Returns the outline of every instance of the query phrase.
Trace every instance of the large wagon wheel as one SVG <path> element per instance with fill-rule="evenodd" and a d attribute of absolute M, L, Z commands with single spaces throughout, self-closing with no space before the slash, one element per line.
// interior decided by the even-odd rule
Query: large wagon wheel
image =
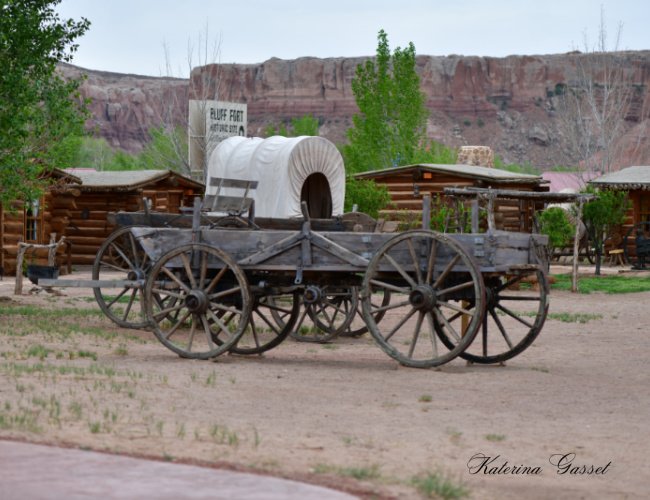
<path fill-rule="evenodd" d="M 434 367 L 450 361 L 464 351 L 471 343 L 482 321 L 485 302 L 485 290 L 479 269 L 475 261 L 461 245 L 446 235 L 425 230 L 415 230 L 403 233 L 389 240 L 379 248 L 369 265 L 364 278 L 361 297 L 363 316 L 370 333 L 384 351 L 403 365 L 421 368 Z M 370 300 L 373 291 L 390 292 L 390 304 L 378 307 Z M 436 320 L 441 322 L 448 338 L 453 339 L 449 345 L 439 342 L 435 327 Z M 449 312 L 459 315 L 466 325 L 465 330 L 448 321 Z M 475 306 L 471 309 L 460 306 L 453 302 L 457 298 L 472 299 Z M 376 319 L 379 312 L 385 312 L 386 316 L 380 326 Z"/>
<path fill-rule="evenodd" d="M 111 233 L 101 246 L 96 255 L 92 271 L 92 280 L 108 279 L 115 280 L 143 280 L 152 264 L 150 260 L 131 232 L 131 227 L 123 227 Z M 126 286 L 122 289 L 97 287 L 93 289 L 96 300 L 100 308 L 109 319 L 121 327 L 138 329 L 146 327 L 148 323 L 144 314 L 142 288 Z"/>
<path fill-rule="evenodd" d="M 547 315 L 549 304 L 549 287 L 546 274 L 541 268 L 516 271 L 509 275 L 492 276 L 485 279 L 486 293 L 486 311 L 480 328 L 472 344 L 459 356 L 471 362 L 485 364 L 500 363 L 512 358 L 530 346 L 540 333 Z M 436 320 L 435 324 L 437 332 L 442 342 L 449 347 L 453 344 L 440 322 Z M 464 306 L 471 309 L 476 306 L 470 301 Z M 452 316 L 446 320 L 455 321 L 456 317 Z"/>
<path fill-rule="evenodd" d="M 291 335 L 296 341 L 307 342 L 325 343 L 331 341 L 348 328 L 356 313 L 358 297 L 350 287 L 320 286 L 307 286 L 304 291 L 302 299 L 304 309 Z M 303 324 L 307 315 L 311 320 L 313 327 Z"/>
<path fill-rule="evenodd" d="M 243 334 L 249 322 L 251 311 L 250 295 L 245 275 L 233 259 L 220 249 L 201 244 L 187 244 L 162 255 L 149 272 L 145 288 L 145 302 L 147 318 L 161 343 L 182 357 L 198 359 L 213 358 L 231 349 Z"/>
<path fill-rule="evenodd" d="M 230 353 L 242 355 L 260 354 L 277 346 L 286 338 L 293 329 L 300 313 L 300 301 L 298 292 L 288 293 L 275 292 L 271 293 L 259 293 L 253 292 L 252 303 L 252 309 L 248 325 L 244 333 L 235 346 L 230 349 Z"/>

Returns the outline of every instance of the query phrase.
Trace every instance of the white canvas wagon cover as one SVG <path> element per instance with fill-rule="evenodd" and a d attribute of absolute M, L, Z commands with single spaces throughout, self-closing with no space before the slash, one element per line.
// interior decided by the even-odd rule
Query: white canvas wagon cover
<path fill-rule="evenodd" d="M 343 213 L 345 189 L 345 174 L 343 160 L 337 148 L 329 141 L 321 137 L 303 136 L 292 138 L 274 136 L 266 139 L 235 136 L 221 142 L 211 155 L 208 164 L 207 194 L 215 194 L 216 188 L 210 185 L 209 178 L 228 178 L 250 180 L 255 180 L 259 182 L 257 189 L 248 194 L 255 199 L 255 214 L 261 217 L 291 218 L 301 216 L 301 201 L 307 202 L 311 216 L 315 218 L 326 218 Z M 222 193 L 235 195 L 240 193 L 222 191 Z"/>

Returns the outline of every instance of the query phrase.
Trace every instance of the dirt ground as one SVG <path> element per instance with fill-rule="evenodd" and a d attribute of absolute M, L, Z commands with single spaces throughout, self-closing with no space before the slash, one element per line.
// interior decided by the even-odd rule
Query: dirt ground
<path fill-rule="evenodd" d="M 221 356 L 216 362 L 183 360 L 164 348 L 149 332 L 120 329 L 104 318 L 91 298 L 92 290 L 66 289 L 61 297 L 43 293 L 14 297 L 12 278 L 0 282 L 0 437 L 257 471 L 342 488 L 365 497 L 419 498 L 412 478 L 434 473 L 466 488 L 475 499 L 566 498 L 646 498 L 650 487 L 646 459 L 650 428 L 648 307 L 650 292 L 622 295 L 551 293 L 550 313 L 584 313 L 584 323 L 549 318 L 534 345 L 504 366 L 469 365 L 458 359 L 436 370 L 405 369 L 383 353 L 368 335 L 324 345 L 304 344 L 289 340 L 263 356 Z M 550 462 L 566 455 L 574 460 L 565 474 Z"/>

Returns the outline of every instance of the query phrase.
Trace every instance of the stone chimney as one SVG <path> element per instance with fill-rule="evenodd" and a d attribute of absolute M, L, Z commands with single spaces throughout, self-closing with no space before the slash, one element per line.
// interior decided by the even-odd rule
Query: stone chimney
<path fill-rule="evenodd" d="M 494 167 L 494 155 L 492 149 L 487 146 L 461 146 L 458 153 L 457 162 L 459 164 L 479 166 L 490 167 Z"/>

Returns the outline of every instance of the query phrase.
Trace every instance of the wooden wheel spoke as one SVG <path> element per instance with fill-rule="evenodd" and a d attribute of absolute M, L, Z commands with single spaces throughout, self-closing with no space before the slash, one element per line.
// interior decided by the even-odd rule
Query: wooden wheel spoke
<path fill-rule="evenodd" d="M 514 312 L 497 302 L 496 307 L 498 308 L 511 317 L 531 329 L 533 328 L 533 324 L 530 323 L 525 320 L 519 316 Z"/>
<path fill-rule="evenodd" d="M 523 274 L 518 274 L 520 275 L 516 275 L 505 282 L 497 286 L 496 289 L 497 293 L 502 291 L 507 288 L 520 281 L 527 275 Z"/>
<path fill-rule="evenodd" d="M 252 335 L 256 346 L 258 349 L 260 346 L 260 344 L 257 330 L 253 316 L 252 314 L 251 316 L 250 323 Z"/>
<path fill-rule="evenodd" d="M 460 259 L 461 256 L 458 252 L 447 265 L 441 274 L 432 286 L 435 289 L 439 288 L 444 281 L 448 275 L 452 270 Z"/>
<path fill-rule="evenodd" d="M 441 290 L 436 292 L 436 295 L 439 296 L 458 291 L 474 286 L 474 282 L 473 281 L 469 281 Z"/>
<path fill-rule="evenodd" d="M 417 287 L 417 284 L 400 265 L 396 262 L 394 258 L 387 253 L 385 253 L 384 256 L 390 263 L 397 272 L 406 280 L 409 285 L 413 288 Z"/>
<path fill-rule="evenodd" d="M 434 307 L 434 312 L 438 320 L 446 326 L 449 333 L 453 336 L 457 343 L 461 343 L 461 337 L 448 320 L 440 310 Z"/>
<path fill-rule="evenodd" d="M 269 304 L 271 303 L 263 302 L 265 303 L 260 303 L 259 307 L 263 307 L 272 311 L 276 311 L 282 313 L 286 315 L 291 314 L 292 310 L 290 309 L 283 308 L 274 304 Z"/>
<path fill-rule="evenodd" d="M 120 267 L 116 265 L 106 261 L 103 260 L 100 262 L 100 266 L 104 266 L 109 267 L 109 268 L 121 273 L 128 273 L 128 269 L 123 268 L 125 267 Z"/>
<path fill-rule="evenodd" d="M 276 336 L 280 334 L 280 330 L 279 326 L 275 323 L 270 321 L 263 313 L 258 310 L 258 315 L 266 324 L 276 335 Z"/>
<path fill-rule="evenodd" d="M 439 300 L 437 303 L 441 306 L 445 307 L 449 309 L 453 310 L 465 315 L 471 316 L 473 315 L 472 311 L 463 308 L 459 306 L 457 306 L 448 302 Z"/>
<path fill-rule="evenodd" d="M 208 286 L 209 287 L 205 288 L 205 293 L 210 293 L 214 287 L 215 287 L 226 272 L 228 268 L 224 266 L 211 281 Z"/>
<path fill-rule="evenodd" d="M 126 255 L 119 247 L 119 246 L 114 243 L 111 244 L 111 245 L 127 264 L 129 268 L 133 270 L 137 269 L 131 261 Z"/>
<path fill-rule="evenodd" d="M 423 284 L 422 276 L 419 265 L 419 261 L 414 247 L 411 239 L 406 239 L 408 248 L 415 270 L 418 284 Z"/>
<path fill-rule="evenodd" d="M 124 288 L 116 297 L 107 304 L 107 308 L 109 308 L 109 309 L 123 296 L 128 292 L 129 288 Z"/>
<path fill-rule="evenodd" d="M 133 290 L 129 299 L 127 306 L 123 315 L 123 319 L 125 322 L 127 318 L 135 300 L 135 298 L 138 292 L 138 289 L 133 289 Z"/>
<path fill-rule="evenodd" d="M 127 237 L 130 243 L 131 249 L 133 253 L 133 258 L 137 266 L 141 266 L 141 264 L 139 261 L 139 254 L 136 243 L 135 239 L 131 232 L 129 232 Z"/>
<path fill-rule="evenodd" d="M 390 304 L 385 306 L 377 306 L 376 308 L 372 309 L 371 308 L 371 313 L 374 314 L 387 311 L 405 306 L 407 306 L 411 304 L 410 300 L 406 299 L 406 300 L 394 304 Z"/>
<path fill-rule="evenodd" d="M 180 253 L 180 257 L 187 276 L 189 279 L 190 284 L 193 289 L 197 288 L 197 284 L 192 271 L 190 263 L 188 257 L 186 253 Z"/>
<path fill-rule="evenodd" d="M 167 268 L 162 266 L 161 271 L 164 273 L 177 284 L 187 293 L 191 292 L 191 289 L 185 284 L 173 273 Z"/>
<path fill-rule="evenodd" d="M 507 296 L 499 295 L 498 298 L 500 300 L 521 301 L 540 301 L 542 297 L 538 296 L 534 296 L 530 295 L 524 296 L 525 295 L 517 296 Z"/>
<path fill-rule="evenodd" d="M 207 341 L 210 350 L 212 350 L 216 347 L 212 338 L 212 331 L 209 323 L 206 316 L 204 315 L 199 315 Z"/>
<path fill-rule="evenodd" d="M 230 307 L 217 303 L 211 303 L 209 311 L 213 311 L 216 310 L 224 312 L 229 312 L 235 314 L 242 314 L 242 311 L 234 307 Z"/>
<path fill-rule="evenodd" d="M 207 272 L 207 265 L 208 253 L 206 252 L 202 252 L 201 257 L 200 268 L 199 285 L 200 290 L 201 288 L 202 290 L 205 285 L 205 281 Z"/>
<path fill-rule="evenodd" d="M 154 319 L 156 319 L 156 321 L 159 321 L 172 313 L 180 310 L 184 308 L 186 304 L 182 303 L 181 304 L 177 304 L 169 308 L 162 309 L 153 315 Z"/>
<path fill-rule="evenodd" d="M 242 287 L 238 286 L 232 288 L 215 293 L 208 296 L 208 297 L 211 301 L 217 299 L 236 293 L 241 292 L 241 288 Z"/>
<path fill-rule="evenodd" d="M 165 338 L 168 340 L 178 329 L 190 315 L 191 313 L 188 311 L 183 315 L 181 319 L 177 321 L 175 325 L 166 333 Z"/>
<path fill-rule="evenodd" d="M 408 356 L 410 358 L 412 358 L 418 339 L 419 339 L 420 331 L 425 314 L 424 312 L 420 311 L 417 320 L 412 339 L 410 344 Z"/>
<path fill-rule="evenodd" d="M 191 352 L 193 342 L 196 329 L 196 315 L 193 314 L 192 316 L 190 330 L 187 348 L 187 350 Z"/>
<path fill-rule="evenodd" d="M 430 338 L 432 345 L 433 354 L 435 358 L 439 358 L 438 357 L 437 337 L 434 322 L 433 315 L 430 310 L 426 315 L 429 328 L 430 332 Z"/>
<path fill-rule="evenodd" d="M 183 293 L 177 293 L 166 289 L 152 288 L 152 292 L 160 296 L 165 296 L 174 298 L 179 299 L 184 299 L 187 295 Z"/>
<path fill-rule="evenodd" d="M 402 326 L 414 315 L 417 310 L 413 308 L 412 308 L 407 315 L 403 317 L 400 321 L 383 339 L 387 342 Z"/>
<path fill-rule="evenodd" d="M 507 333 L 501 321 L 496 313 L 495 309 L 489 309 L 489 312 L 498 328 L 501 334 L 511 350 L 514 346 Z"/>
<path fill-rule="evenodd" d="M 375 279 L 370 280 L 371 284 L 381 288 L 399 293 L 409 294 L 410 290 L 404 287 L 400 287 Z"/>
<path fill-rule="evenodd" d="M 432 280 L 435 264 L 437 249 L 437 241 L 433 240 L 430 245 L 432 245 L 427 265 L 427 272 L 425 282 L 427 284 L 432 282 Z"/>

